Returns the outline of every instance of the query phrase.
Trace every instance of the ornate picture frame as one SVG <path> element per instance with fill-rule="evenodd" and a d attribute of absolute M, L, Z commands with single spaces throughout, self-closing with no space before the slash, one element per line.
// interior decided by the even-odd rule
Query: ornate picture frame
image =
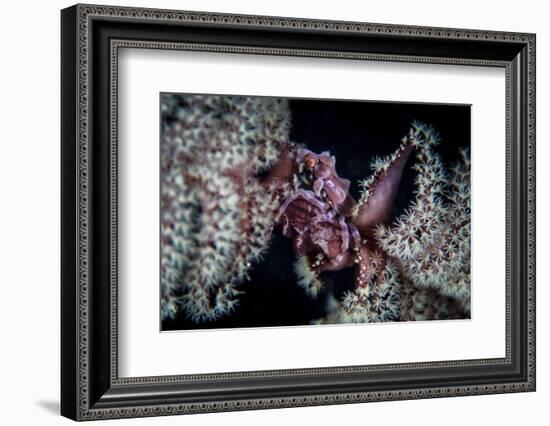
<path fill-rule="evenodd" d="M 61 11 L 62 92 L 61 149 L 62 232 L 61 333 L 61 414 L 74 420 L 86 420 L 377 401 L 535 391 L 535 34 L 345 22 L 87 5 L 76 5 Z M 119 376 L 118 205 L 120 199 L 118 183 L 118 86 L 122 77 L 118 74 L 118 53 L 123 48 L 231 53 L 365 61 L 495 67 L 505 70 L 506 128 L 506 183 L 506 280 L 505 357 L 415 362 L 309 368 L 137 377 Z"/>

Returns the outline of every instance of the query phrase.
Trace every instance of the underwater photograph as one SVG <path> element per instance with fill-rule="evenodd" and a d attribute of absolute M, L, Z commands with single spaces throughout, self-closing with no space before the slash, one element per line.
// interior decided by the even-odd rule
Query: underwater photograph
<path fill-rule="evenodd" d="M 438 320 L 469 319 L 471 300 L 470 169 L 471 105 L 265 97 L 255 96 L 160 93 L 160 331 Z"/>

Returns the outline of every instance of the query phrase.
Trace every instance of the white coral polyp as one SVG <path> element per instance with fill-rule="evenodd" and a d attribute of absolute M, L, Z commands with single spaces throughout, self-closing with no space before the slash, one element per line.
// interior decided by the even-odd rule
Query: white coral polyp
<path fill-rule="evenodd" d="M 174 318 L 180 310 L 195 322 L 214 320 L 233 311 L 237 304 L 238 291 L 234 287 L 246 279 L 252 264 L 260 260 L 268 245 L 274 222 L 274 213 L 280 205 L 274 192 L 264 188 L 249 177 L 270 167 L 278 158 L 281 147 L 287 144 L 290 125 L 290 113 L 286 100 L 255 97 L 166 95 L 162 96 L 163 138 L 161 149 L 161 165 L 162 171 L 161 194 L 162 204 L 161 243 L 162 318 Z"/>

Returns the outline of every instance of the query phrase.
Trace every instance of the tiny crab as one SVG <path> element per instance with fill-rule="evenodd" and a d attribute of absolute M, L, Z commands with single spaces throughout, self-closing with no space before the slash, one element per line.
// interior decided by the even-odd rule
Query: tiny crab
<path fill-rule="evenodd" d="M 287 153 L 280 164 L 275 166 L 270 177 L 271 181 L 299 182 L 294 189 L 282 203 L 276 216 L 276 220 L 282 227 L 283 234 L 292 239 L 294 249 L 298 256 L 305 256 L 313 273 L 317 275 L 324 271 L 334 271 L 355 265 L 358 284 L 365 286 L 378 273 L 373 268 L 372 258 L 380 257 L 381 252 L 371 237 L 374 228 L 379 224 L 389 220 L 391 210 L 403 171 L 413 147 L 409 138 L 405 138 L 396 153 L 389 157 L 385 168 L 376 172 L 371 179 L 370 194 L 369 199 L 354 200 L 349 193 L 350 181 L 339 176 L 336 170 L 336 159 L 327 151 L 317 154 L 303 147 Z M 376 262 L 377 269 L 383 267 L 383 262 Z"/>

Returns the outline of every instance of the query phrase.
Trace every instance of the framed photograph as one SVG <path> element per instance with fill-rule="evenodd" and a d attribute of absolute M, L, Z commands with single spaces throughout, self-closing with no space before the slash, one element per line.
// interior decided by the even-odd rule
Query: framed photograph
<path fill-rule="evenodd" d="M 535 34 L 531 34 L 86 5 L 76 5 L 61 11 L 62 97 L 62 342 L 61 413 L 69 419 L 84 420 L 530 391 L 535 391 Z"/>

